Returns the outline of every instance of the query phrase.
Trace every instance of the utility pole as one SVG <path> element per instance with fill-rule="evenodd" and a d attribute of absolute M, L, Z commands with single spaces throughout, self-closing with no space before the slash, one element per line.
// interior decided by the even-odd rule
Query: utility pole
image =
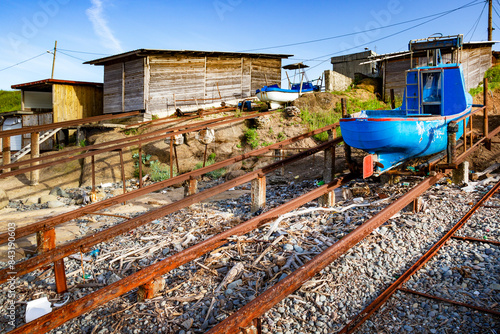
<path fill-rule="evenodd" d="M 56 55 L 57 45 L 57 41 L 56 39 L 53 53 L 53 59 L 52 70 L 51 79 L 53 79 L 54 75 L 54 71 Z M 491 4 L 491 1 L 490 2 Z"/>
<path fill-rule="evenodd" d="M 492 0 L 489 0 L 489 4 L 488 21 L 488 41 L 492 41 L 492 33 L 493 29 L 492 24 Z"/>

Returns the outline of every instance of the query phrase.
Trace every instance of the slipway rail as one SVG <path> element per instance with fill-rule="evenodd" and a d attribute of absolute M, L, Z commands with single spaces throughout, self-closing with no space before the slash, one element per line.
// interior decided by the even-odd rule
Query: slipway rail
<path fill-rule="evenodd" d="M 61 224 L 85 215 L 89 212 L 95 212 L 124 202 L 149 193 L 186 181 L 193 180 L 207 173 L 259 155 L 272 150 L 278 150 L 299 141 L 317 134 L 335 129 L 338 125 L 338 122 L 313 131 L 258 149 L 252 151 L 187 173 L 179 175 L 167 180 L 162 181 L 113 197 L 109 199 L 94 203 L 81 208 L 22 227 L 16 228 L 16 237 L 19 238 L 41 231 L 50 229 Z M 9 234 L 3 232 L 0 236 L 0 245 L 8 242 Z M 341 138 L 335 141 L 340 142 Z"/>
<path fill-rule="evenodd" d="M 9 333 L 44 333 L 79 315 L 83 314 L 137 287 L 147 284 L 156 278 L 217 248 L 226 243 L 231 236 L 245 234 L 257 228 L 271 219 L 301 206 L 331 191 L 352 179 L 352 175 L 337 179 L 312 191 L 217 235 L 143 269 L 123 279 L 98 290 L 29 323 L 17 328 Z M 64 246 L 60 246 L 41 255 L 18 264 L 14 270 L 33 270 L 51 262 L 57 261 L 77 251 L 106 240 L 110 237 L 123 233 L 187 206 L 195 203 L 238 185 L 245 183 L 292 162 L 326 149 L 342 141 L 341 137 L 328 142 L 227 182 L 188 197 L 157 210 L 152 211 L 103 231 Z M 5 282 L 5 275 L 9 274 L 2 270 L 2 281 Z M 17 275 L 23 275 L 19 271 Z"/>
<path fill-rule="evenodd" d="M 295 271 L 243 307 L 207 332 L 211 334 L 220 333 L 236 333 L 243 328 L 250 327 L 254 319 L 258 318 L 268 311 L 275 305 L 297 290 L 307 281 L 345 253 L 370 234 L 377 228 L 423 193 L 444 176 L 444 174 L 438 173 L 437 175 L 425 179 L 404 195 L 367 221 Z"/>
<path fill-rule="evenodd" d="M 500 190 L 500 181 L 495 186 L 482 197 L 452 228 L 417 261 L 402 275 L 379 296 L 340 331 L 340 333 L 352 333 L 360 326 L 374 313 L 397 291 L 402 291 L 417 294 L 428 298 L 432 298 L 436 299 L 436 297 L 402 288 L 402 285 L 406 282 L 434 256 L 438 253 L 438 252 L 455 233 L 459 230 L 484 203 Z M 449 303 L 453 303 L 478 310 L 482 312 L 489 313 L 500 317 L 500 312 L 488 309 L 478 307 L 462 303 L 458 303 L 450 300 L 443 300 L 441 297 L 441 300 Z"/>

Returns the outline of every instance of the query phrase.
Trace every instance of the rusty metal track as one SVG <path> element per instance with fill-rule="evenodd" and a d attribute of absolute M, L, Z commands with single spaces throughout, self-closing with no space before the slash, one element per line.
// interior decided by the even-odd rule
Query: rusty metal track
<path fill-rule="evenodd" d="M 462 227 L 479 208 L 479 207 L 497 192 L 500 188 L 500 181 L 495 186 L 478 201 L 464 216 L 455 226 L 451 229 L 414 264 L 378 297 L 345 326 L 339 333 L 352 333 L 361 325 L 377 310 L 407 281 L 435 255 L 456 232 L 458 230 Z"/>
<path fill-rule="evenodd" d="M 453 235 L 452 238 L 465 241 L 479 242 L 482 243 L 489 243 L 495 245 L 500 246 L 500 241 L 491 240 L 487 239 L 482 239 L 465 236 L 459 236 Z"/>
<path fill-rule="evenodd" d="M 413 294 L 427 298 L 436 300 L 448 303 L 466 307 L 472 309 L 498 316 L 500 316 L 500 312 L 491 309 L 480 307 L 473 305 L 456 301 L 435 296 L 424 293 L 409 289 L 404 288 L 400 288 L 397 290 L 404 292 Z"/>
<path fill-rule="evenodd" d="M 127 113 L 95 116 L 82 119 L 73 120 L 61 122 L 57 122 L 48 124 L 33 126 L 25 127 L 18 129 L 14 129 L 10 130 L 0 131 L 0 138 L 8 137 L 13 136 L 25 134 L 50 130 L 62 127 L 62 128 L 67 127 L 74 126 L 96 122 L 126 117 L 139 115 L 141 111 L 135 111 Z"/>
<path fill-rule="evenodd" d="M 181 126 L 176 128 L 162 129 L 154 131 L 150 133 L 137 136 L 134 138 L 127 138 L 115 140 L 117 144 L 113 146 L 99 149 L 94 151 L 89 151 L 89 147 L 73 150 L 70 152 L 77 151 L 88 151 L 84 153 L 50 162 L 27 167 L 13 171 L 0 174 L 0 179 L 21 174 L 39 169 L 44 168 L 82 158 L 125 148 L 131 146 L 142 144 L 167 138 L 177 135 L 199 130 L 203 129 L 208 125 L 215 126 L 219 126 L 255 117 L 258 115 L 266 115 L 272 112 L 258 113 L 248 115 L 236 118 L 233 116 L 228 116 L 217 119 L 200 122 L 195 126 Z M 46 156 L 14 163 L 0 167 L 2 169 L 12 167 L 12 165 L 22 165 L 50 158 L 50 156 Z M 96 144 L 100 147 L 109 145 L 109 141 L 108 143 Z M 131 139 L 138 139 L 132 142 Z M 166 130 L 168 132 L 164 134 Z"/>
<path fill-rule="evenodd" d="M 333 129 L 339 125 L 336 123 L 298 136 L 297 136 L 278 143 L 249 152 L 196 170 L 167 180 L 158 182 L 142 188 L 134 190 L 124 194 L 118 195 L 106 200 L 91 204 L 81 208 L 22 227 L 16 228 L 16 237 L 19 238 L 35 233 L 39 231 L 49 229 L 70 220 L 83 216 L 89 212 L 94 212 L 132 199 L 152 192 L 160 190 L 169 186 L 183 182 L 190 179 L 198 177 L 204 174 L 260 154 L 264 152 L 291 144 L 319 133 Z M 6 243 L 9 237 L 8 233 L 2 233 L 0 236 L 0 244 Z M 336 139 L 340 142 L 343 138 Z"/>
<path fill-rule="evenodd" d="M 163 260 L 138 271 L 131 275 L 85 296 L 54 311 L 13 330 L 8 333 L 44 333 L 61 325 L 69 320 L 96 308 L 117 297 L 150 281 L 154 278 L 165 274 L 172 270 L 201 256 L 225 244 L 231 236 L 245 234 L 257 228 L 272 219 L 297 208 L 342 185 L 351 180 L 354 176 L 350 175 L 336 180 L 317 188 L 280 206 L 199 243 L 173 255 Z M 227 331 L 227 333 L 235 333 L 235 331 Z"/>
<path fill-rule="evenodd" d="M 381 225 L 411 202 L 415 198 L 424 192 L 445 175 L 439 173 L 435 176 L 431 177 L 425 179 L 411 190 L 370 219 L 341 239 L 288 276 L 237 311 L 206 333 L 212 334 L 217 333 L 237 333 L 240 329 L 251 325 L 252 320 L 261 316 L 282 300 L 295 291 L 304 283 L 326 267 L 371 233 L 375 229 Z"/>
<path fill-rule="evenodd" d="M 148 133 L 110 141 L 103 143 L 97 144 L 81 147 L 66 151 L 54 153 L 49 155 L 39 157 L 20 161 L 6 165 L 0 166 L 0 170 L 10 168 L 12 168 L 37 162 L 45 160 L 48 160 L 72 154 L 78 154 L 84 151 L 100 149 L 114 144 L 118 144 L 132 140 L 141 139 L 145 138 L 152 137 L 159 134 L 169 133 L 175 131 L 184 130 L 191 127 L 195 127 L 207 125 L 220 121 L 232 118 L 235 116 L 227 116 L 225 117 L 219 118 L 195 123 L 187 125 L 179 126 L 171 128 L 156 130 Z M 110 149 L 114 149 L 111 146 Z"/>
<path fill-rule="evenodd" d="M 281 161 L 278 161 L 258 170 L 246 174 L 221 184 L 162 207 L 111 227 L 107 229 L 60 246 L 36 256 L 16 264 L 13 271 L 9 268 L 0 271 L 0 283 L 5 283 L 10 276 L 9 272 L 16 272 L 15 277 L 18 277 L 77 252 L 86 250 L 95 245 L 116 236 L 120 235 L 145 224 L 186 207 L 204 200 L 234 187 L 248 182 L 261 175 L 264 175 L 281 167 L 309 156 L 333 146 L 342 141 L 342 138 L 337 138 L 315 147 L 307 151 L 301 152 Z M 48 229 L 45 225 L 44 229 Z"/>

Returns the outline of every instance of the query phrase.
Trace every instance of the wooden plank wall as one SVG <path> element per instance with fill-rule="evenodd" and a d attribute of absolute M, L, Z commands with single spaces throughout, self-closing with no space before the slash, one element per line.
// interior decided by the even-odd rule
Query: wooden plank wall
<path fill-rule="evenodd" d="M 145 59 L 143 58 L 114 64 L 106 65 L 104 69 L 104 113 L 112 113 L 125 112 L 145 109 L 144 92 L 144 81 Z"/>
<path fill-rule="evenodd" d="M 236 57 L 207 57 L 207 66 L 205 87 L 206 93 L 206 98 L 218 98 L 219 96 L 217 89 L 217 84 L 222 98 L 228 100 L 237 99 L 242 97 L 242 58 Z"/>
<path fill-rule="evenodd" d="M 174 104 L 174 93 L 175 95 L 175 100 L 185 100 L 197 98 L 198 99 L 203 98 L 205 86 L 205 57 L 181 57 L 149 56 L 149 84 L 148 88 L 149 92 L 146 109 L 147 113 L 153 114 L 166 111 L 175 111 Z M 191 104 L 196 104 L 193 102 L 176 102 L 178 108 Z"/>
<path fill-rule="evenodd" d="M 251 89 L 252 95 L 255 95 L 255 91 L 260 88 L 266 85 L 279 84 L 281 85 L 281 59 L 252 59 L 251 70 Z M 267 76 L 267 82 L 265 81 Z"/>
<path fill-rule="evenodd" d="M 122 63 L 113 64 L 104 66 L 104 83 L 103 92 L 104 110 L 104 114 L 111 113 L 117 113 L 122 111 Z"/>
<path fill-rule="evenodd" d="M 84 118 L 102 114 L 103 108 L 103 97 L 102 88 L 93 86 L 58 84 L 53 84 L 52 88 L 53 99 L 53 122 L 59 122 Z"/>
<path fill-rule="evenodd" d="M 145 58 L 125 62 L 122 68 L 124 71 L 124 76 L 125 80 L 123 88 L 124 88 L 124 108 L 124 112 L 139 110 L 145 110 L 144 95 L 144 70 Z"/>
<path fill-rule="evenodd" d="M 462 63 L 466 88 L 468 90 L 475 88 L 482 82 L 485 73 L 487 69 L 491 67 L 491 47 L 488 46 L 484 47 L 474 48 L 468 49 L 464 49 L 462 55 Z"/>
<path fill-rule="evenodd" d="M 41 125 L 53 123 L 53 112 L 47 112 L 45 113 L 37 113 L 26 115 L 22 115 L 23 128 L 24 127 Z M 52 150 L 54 145 L 54 138 L 50 138 L 40 144 L 40 150 L 44 151 L 48 150 Z M 31 133 L 27 133 L 22 135 L 22 147 L 24 147 L 31 143 Z M 44 131 L 39 134 L 42 135 L 47 131 Z"/>
<path fill-rule="evenodd" d="M 281 81 L 281 59 L 257 59 L 225 56 L 199 57 L 149 56 L 149 66 L 146 71 L 149 82 L 145 90 L 149 92 L 146 101 L 146 110 L 149 115 L 167 111 L 171 115 L 175 110 L 174 105 L 181 109 L 188 107 L 193 107 L 197 105 L 194 99 L 198 99 L 198 104 L 201 108 L 204 103 L 218 102 L 219 93 L 225 101 L 249 97 L 255 94 L 255 90 L 265 85 L 265 76 L 267 75 L 269 81 L 275 83 Z M 215 98 L 217 100 L 202 100 Z M 191 101 L 178 101 L 180 100 L 193 100 Z M 174 93 L 176 102 L 174 103 Z"/>
<path fill-rule="evenodd" d="M 384 60 L 382 72 L 384 73 L 384 99 L 386 100 L 389 98 L 390 90 L 394 88 L 395 95 L 401 97 L 403 96 L 406 83 L 406 78 L 405 76 L 406 72 L 410 67 L 410 57 L 405 58 L 385 61 Z"/>

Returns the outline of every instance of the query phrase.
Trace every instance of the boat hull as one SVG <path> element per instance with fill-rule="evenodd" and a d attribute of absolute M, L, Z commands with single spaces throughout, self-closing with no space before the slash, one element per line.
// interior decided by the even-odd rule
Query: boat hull
<path fill-rule="evenodd" d="M 283 104 L 294 101 L 295 99 L 299 98 L 299 93 L 297 92 L 292 92 L 272 91 L 261 91 L 255 95 L 261 100 L 259 101 L 266 102 L 274 102 L 278 103 Z"/>
<path fill-rule="evenodd" d="M 360 149 L 375 155 L 375 160 L 379 163 L 375 171 L 375 175 L 379 174 L 398 165 L 407 159 L 431 155 L 445 150 L 447 146 L 447 129 L 448 123 L 459 118 L 469 112 L 470 108 L 454 116 L 416 117 L 389 117 L 389 112 L 386 116 L 372 117 L 345 118 L 340 120 L 340 125 L 343 139 L 347 145 Z M 463 120 L 459 124 L 459 130 L 456 135 L 457 140 L 463 135 Z"/>

